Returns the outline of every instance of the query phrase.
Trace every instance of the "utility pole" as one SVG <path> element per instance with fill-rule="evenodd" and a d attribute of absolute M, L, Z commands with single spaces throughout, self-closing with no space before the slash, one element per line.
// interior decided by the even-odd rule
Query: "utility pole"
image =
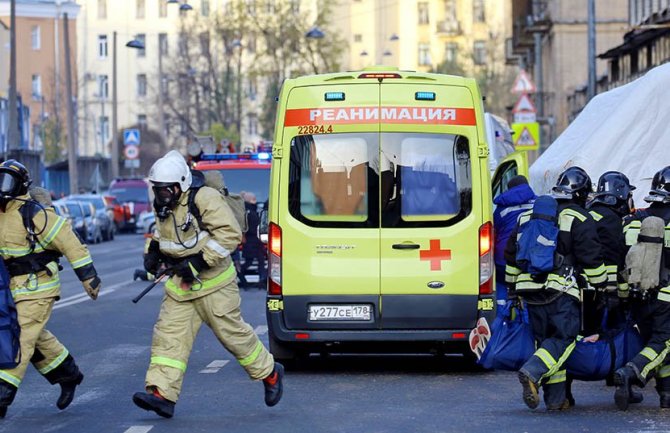
<path fill-rule="evenodd" d="M 112 133 L 111 154 L 112 174 L 112 178 L 115 179 L 119 177 L 119 160 L 118 137 L 118 112 L 117 107 L 118 103 L 117 94 L 117 32 L 113 31 L 112 49 L 113 53 L 112 72 Z"/>
<path fill-rule="evenodd" d="M 68 13 L 64 13 L 63 20 L 63 30 L 65 58 L 66 82 L 66 98 L 68 137 L 68 173 L 69 177 L 70 193 L 74 194 L 78 193 L 77 151 L 76 146 L 73 103 L 74 101 L 72 87 L 72 69 L 71 65 L 72 61 L 70 50 L 69 27 Z"/>
<path fill-rule="evenodd" d="M 588 78 L 587 97 L 587 101 L 592 99 L 596 93 L 596 35 L 595 0 L 588 0 Z"/>
<path fill-rule="evenodd" d="M 167 140 L 166 133 L 165 135 L 166 129 L 164 107 L 163 92 L 164 88 L 163 87 L 163 68 L 162 64 L 163 58 L 163 51 L 164 47 L 163 42 L 159 34 L 158 51 L 158 73 L 159 77 L 158 84 L 158 97 L 159 111 L 158 109 L 159 117 L 159 129 L 160 127 L 159 135 L 166 146 L 168 145 Z"/>
<path fill-rule="evenodd" d="M 9 95 L 8 138 L 7 146 L 3 151 L 3 159 L 7 157 L 7 151 L 11 149 L 18 148 L 20 140 L 18 129 L 17 93 L 16 54 L 16 0 L 11 0 L 10 5 L 10 66 L 9 89 Z"/>

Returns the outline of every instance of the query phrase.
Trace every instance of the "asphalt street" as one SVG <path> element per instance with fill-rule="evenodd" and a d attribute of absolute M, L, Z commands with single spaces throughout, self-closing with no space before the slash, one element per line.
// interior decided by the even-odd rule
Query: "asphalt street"
<path fill-rule="evenodd" d="M 0 421 L 0 432 L 22 433 L 51 432 L 85 433 L 228 432 L 432 432 L 670 432 L 670 411 L 660 412 L 653 384 L 644 389 L 645 401 L 626 412 L 617 411 L 613 402 L 613 390 L 602 383 L 577 382 L 573 388 L 578 406 L 562 413 L 547 413 L 544 409 L 528 410 L 521 401 L 521 389 L 513 373 L 475 371 L 460 357 L 414 356 L 333 356 L 312 358 L 297 371 L 286 372 L 284 398 L 278 406 L 270 409 L 263 404 L 263 384 L 249 380 L 244 371 L 222 347 L 206 327 L 202 328 L 190 359 L 182 395 L 173 419 L 164 419 L 135 407 L 131 400 L 132 393 L 143 390 L 145 373 L 149 360 L 152 328 L 164 290 L 159 286 L 136 305 L 130 300 L 148 284 L 132 281 L 133 270 L 141 266 L 142 237 L 138 235 L 121 235 L 114 241 L 90 247 L 105 288 L 96 302 L 89 300 L 69 267 L 62 273 L 63 293 L 47 326 L 69 349 L 86 375 L 74 402 L 66 411 L 60 411 L 54 406 L 60 389 L 51 386 L 30 367 L 6 419 Z M 243 292 L 243 315 L 267 344 L 263 291 L 253 289 Z"/>

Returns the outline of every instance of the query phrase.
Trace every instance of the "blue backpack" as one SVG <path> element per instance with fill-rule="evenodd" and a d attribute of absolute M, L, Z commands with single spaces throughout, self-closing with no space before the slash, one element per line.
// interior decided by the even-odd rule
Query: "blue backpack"
<path fill-rule="evenodd" d="M 20 329 L 16 307 L 10 289 L 10 278 L 2 260 L 0 260 L 0 369 L 11 369 L 16 367 L 20 361 Z"/>
<path fill-rule="evenodd" d="M 538 197 L 533 205 L 530 220 L 519 226 L 519 231 L 517 239 L 517 248 L 516 259 L 517 267 L 523 271 L 532 275 L 539 275 L 548 273 L 555 269 L 555 260 L 559 229 L 558 224 L 558 203 L 553 197 L 546 195 Z"/>

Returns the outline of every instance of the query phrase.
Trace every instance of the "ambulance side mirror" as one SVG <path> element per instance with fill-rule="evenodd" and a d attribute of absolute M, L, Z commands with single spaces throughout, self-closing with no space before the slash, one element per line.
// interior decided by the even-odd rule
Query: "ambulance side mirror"
<path fill-rule="evenodd" d="M 260 215 L 260 220 L 259 224 L 257 228 L 257 236 L 263 243 L 267 244 L 268 240 L 268 236 L 269 218 L 267 210 L 263 210 Z"/>

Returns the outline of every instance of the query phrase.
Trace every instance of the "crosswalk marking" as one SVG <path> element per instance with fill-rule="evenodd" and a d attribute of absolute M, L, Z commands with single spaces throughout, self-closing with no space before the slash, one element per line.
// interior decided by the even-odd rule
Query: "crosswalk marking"
<path fill-rule="evenodd" d="M 258 325 L 254 330 L 254 332 L 258 335 L 263 335 L 267 333 L 268 331 L 268 327 L 264 325 Z"/>
<path fill-rule="evenodd" d="M 205 369 L 202 370 L 198 373 L 209 374 L 216 373 L 227 364 L 231 361 L 228 360 L 214 360 L 216 361 L 212 361 L 209 365 L 207 365 Z"/>
<path fill-rule="evenodd" d="M 125 431 L 124 433 L 146 433 L 150 431 L 153 427 L 153 425 L 149 426 L 132 426 Z"/>

